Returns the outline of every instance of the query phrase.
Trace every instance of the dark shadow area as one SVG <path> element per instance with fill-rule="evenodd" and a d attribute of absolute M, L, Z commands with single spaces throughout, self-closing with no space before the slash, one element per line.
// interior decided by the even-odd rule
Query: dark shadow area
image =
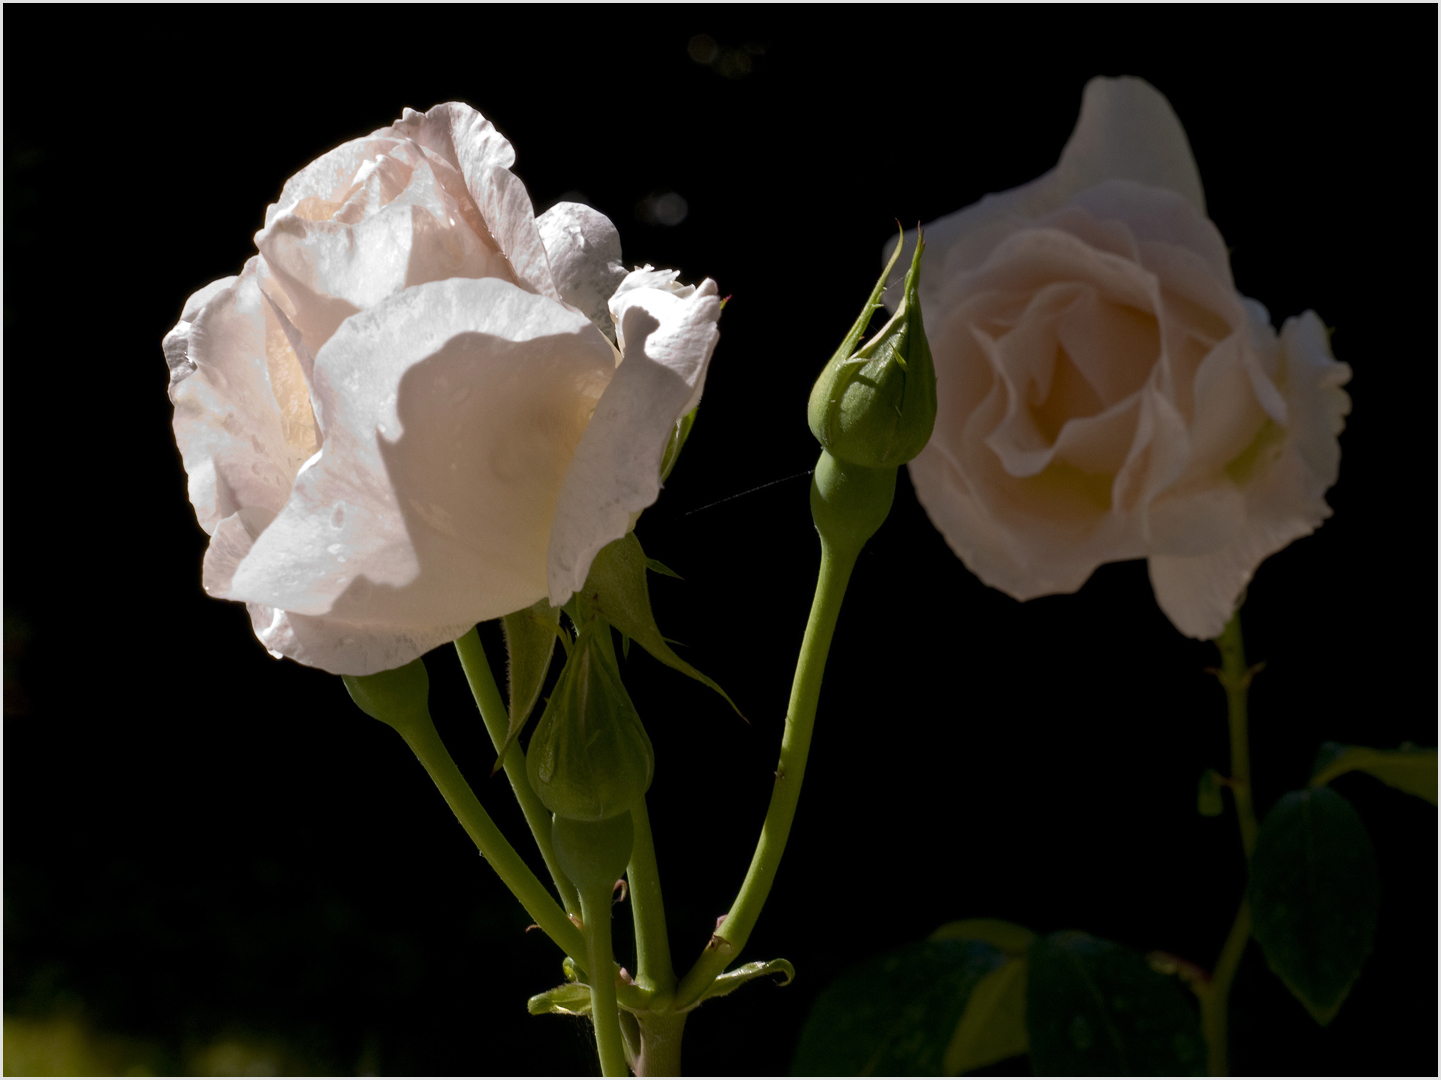
<path fill-rule="evenodd" d="M 589 1028 L 577 1018 L 528 1016 L 525 999 L 562 981 L 561 956 L 495 879 L 399 737 L 352 706 L 338 678 L 266 655 L 241 606 L 207 599 L 199 584 L 204 547 L 171 433 L 161 341 L 192 290 L 239 270 L 283 181 L 328 148 L 446 99 L 469 101 L 511 138 L 536 209 L 581 196 L 618 223 L 626 259 L 715 278 L 728 302 L 699 420 L 659 500 L 637 527 L 646 552 L 684 577 L 650 579 L 660 629 L 735 699 L 749 727 L 715 694 L 633 648 L 621 669 L 656 749 L 651 811 L 677 966 L 693 962 L 736 892 L 762 819 L 819 554 L 802 476 L 818 453 L 806 423 L 807 393 L 872 287 L 895 222 L 929 221 L 1053 166 L 1093 74 L 1140 74 L 1166 93 L 1187 130 L 1240 288 L 1282 319 L 1314 307 L 1355 376 L 1332 520 L 1261 566 L 1244 612 L 1249 657 L 1266 663 L 1250 698 L 1259 812 L 1301 784 L 1323 740 L 1387 747 L 1436 743 L 1435 10 L 1312 10 L 1245 26 L 1215 10 L 837 11 L 584 11 L 452 7 L 359 29 L 326 13 L 288 15 L 283 65 L 262 19 L 201 35 L 192 17 L 155 18 L 141 57 L 116 45 L 133 14 L 55 9 L 11 6 L 4 134 L 5 556 L 4 986 L 8 1072 L 12 1032 L 85 1031 L 89 1071 L 580 1075 L 596 1069 Z M 861 557 L 839 625 L 799 816 L 773 895 L 741 960 L 789 959 L 793 985 L 762 979 L 695 1012 L 686 1029 L 686 1069 L 697 1074 L 786 1074 L 807 1009 L 844 968 L 962 917 L 1000 917 L 1046 932 L 1070 928 L 1212 966 L 1234 913 L 1243 873 L 1233 817 L 1197 816 L 1196 777 L 1227 762 L 1225 707 L 1212 646 L 1182 638 L 1156 607 L 1142 562 L 1104 566 L 1077 595 L 1018 603 L 978 583 L 930 524 L 902 471 L 892 516 Z M 1320 1029 L 1250 949 L 1233 990 L 1233 1067 L 1238 1074 L 1435 1075 L 1437 810 L 1356 774 L 1336 783 L 1371 830 L 1382 878 L 1376 950 L 1333 1024 Z M 485 806 L 529 859 L 534 851 L 453 656 L 446 647 L 427 658 L 436 724 Z M 629 909 L 615 907 L 621 963 L 630 956 Z M 504 648 L 493 624 L 481 636 L 500 677 Z M 1296 48 L 1301 30 L 1328 51 Z"/>

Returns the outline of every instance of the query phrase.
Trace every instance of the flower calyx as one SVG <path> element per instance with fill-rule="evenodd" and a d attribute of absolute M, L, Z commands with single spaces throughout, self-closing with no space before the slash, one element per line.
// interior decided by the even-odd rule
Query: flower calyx
<path fill-rule="evenodd" d="M 416 721 L 428 722 L 428 675 L 422 660 L 418 658 L 400 667 L 365 676 L 343 675 L 342 679 L 353 701 L 366 714 L 401 731 Z"/>
<path fill-rule="evenodd" d="M 910 268 L 905 277 L 901 298 L 891 319 L 868 341 L 857 347 L 874 312 L 880 307 L 885 283 L 903 248 L 903 236 L 851 330 L 814 385 L 808 405 L 809 428 L 828 453 L 838 461 L 867 468 L 895 468 L 918 455 L 930 439 L 937 413 L 935 371 L 922 320 L 918 292 L 923 241 L 918 235 Z"/>

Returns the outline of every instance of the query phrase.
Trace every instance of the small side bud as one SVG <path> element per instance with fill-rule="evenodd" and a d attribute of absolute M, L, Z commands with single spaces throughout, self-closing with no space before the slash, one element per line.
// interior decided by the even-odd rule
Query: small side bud
<path fill-rule="evenodd" d="M 901 299 L 892 318 L 866 344 L 856 347 L 879 303 L 886 281 L 904 245 L 900 242 L 850 333 L 815 382 L 809 401 L 808 418 L 810 429 L 824 448 L 838 461 L 870 468 L 894 468 L 916 457 L 929 441 L 937 413 L 935 371 L 922 320 L 918 292 L 923 241 L 918 235 L 912 263 L 904 281 Z"/>
<path fill-rule="evenodd" d="M 417 659 L 401 667 L 365 676 L 343 675 L 342 679 L 353 701 L 366 714 L 391 726 L 399 728 L 414 720 L 428 718 L 428 675 L 421 659 Z"/>
<path fill-rule="evenodd" d="M 527 775 L 542 803 L 556 816 L 583 821 L 598 821 L 627 812 L 649 789 L 654 769 L 654 750 L 632 701 L 621 680 L 610 637 L 610 624 L 600 617 L 589 619 L 577 639 L 527 749 Z"/>

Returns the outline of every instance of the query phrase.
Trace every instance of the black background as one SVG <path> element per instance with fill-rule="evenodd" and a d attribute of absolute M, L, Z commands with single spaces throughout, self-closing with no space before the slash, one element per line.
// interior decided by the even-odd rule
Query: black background
<path fill-rule="evenodd" d="M 561 981 L 558 954 L 493 877 L 395 734 L 354 710 L 336 677 L 266 656 L 239 605 L 207 599 L 199 583 L 203 547 L 172 438 L 160 342 L 190 291 L 239 269 L 283 180 L 327 148 L 445 99 L 469 101 L 510 137 L 537 210 L 576 190 L 618 223 L 629 261 L 672 266 L 731 295 L 697 428 L 666 490 L 638 527 L 647 550 L 686 578 L 652 584 L 659 622 L 752 718 L 747 728 L 712 693 L 636 653 L 626 677 L 657 748 L 651 804 L 677 965 L 689 965 L 740 882 L 762 817 L 818 554 L 802 476 L 817 454 L 804 420 L 808 388 L 872 285 L 893 220 L 928 221 L 1053 166 L 1092 74 L 1140 74 L 1166 93 L 1187 129 L 1240 288 L 1282 318 L 1313 307 L 1335 331 L 1334 352 L 1355 369 L 1333 520 L 1260 567 L 1244 615 L 1250 658 L 1268 663 L 1251 696 L 1258 807 L 1303 784 L 1320 741 L 1435 744 L 1435 10 L 904 11 L 815 8 L 791 11 L 326 8 L 298 21 L 284 7 L 175 12 L 121 49 L 155 14 L 9 7 L 5 20 L 5 1010 L 14 1016 L 68 1016 L 152 1043 L 174 1069 L 222 1038 L 249 1041 L 288 1071 L 568 1073 L 595 1069 L 583 1022 L 525 1014 L 525 997 Z M 804 796 L 785 864 L 744 959 L 790 958 L 800 974 L 789 988 L 758 983 L 692 1016 L 685 1063 L 693 1073 L 784 1073 L 813 998 L 844 966 L 964 916 L 1001 916 L 1044 932 L 1071 927 L 1212 966 L 1239 899 L 1242 868 L 1234 819 L 1196 816 L 1196 775 L 1226 765 L 1225 713 L 1211 646 L 1181 638 L 1155 606 L 1142 562 L 1104 566 L 1078 594 L 1019 604 L 972 578 L 920 510 L 903 472 L 893 515 L 862 557 L 838 629 Z M 1319 1030 L 1250 949 L 1233 992 L 1233 1064 L 1238 1073 L 1435 1073 L 1436 810 L 1354 774 L 1338 783 L 1372 830 L 1384 885 L 1375 953 L 1335 1022 Z M 436 723 L 503 828 L 521 845 L 525 830 L 502 781 L 485 781 L 489 749 L 450 649 L 428 656 Z M 670 190 L 689 202 L 680 226 L 645 224 L 637 204 Z M 687 55 L 698 32 L 722 47 L 709 67 Z M 499 634 L 481 628 L 498 666 Z"/>

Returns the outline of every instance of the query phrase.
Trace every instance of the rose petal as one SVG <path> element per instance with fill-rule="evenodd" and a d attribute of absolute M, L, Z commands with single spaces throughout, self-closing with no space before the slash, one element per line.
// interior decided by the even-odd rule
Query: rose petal
<path fill-rule="evenodd" d="M 621 263 L 621 240 L 613 223 L 599 211 L 580 203 L 560 202 L 537 218 L 537 227 L 546 249 L 552 274 L 561 298 L 585 313 L 610 340 L 615 341 L 615 326 L 608 309 L 608 301 L 628 274 Z"/>
<path fill-rule="evenodd" d="M 193 322 L 183 319 L 168 338 L 170 355 L 177 358 L 172 372 L 193 368 L 171 387 L 174 432 L 189 479 L 189 494 L 202 528 L 212 533 L 220 520 L 244 508 L 261 507 L 275 514 L 284 504 L 297 469 L 317 448 L 317 431 L 299 362 L 259 288 L 258 259 L 251 259 L 239 277 L 216 283 L 192 297 L 185 314 L 194 314 Z M 194 300 L 207 296 L 199 313 L 191 310 Z"/>
<path fill-rule="evenodd" d="M 256 636 L 275 658 L 289 657 L 301 663 L 337 674 L 368 675 L 398 667 L 466 633 L 473 624 L 467 623 L 415 628 L 354 623 L 326 616 L 304 616 L 248 602 L 247 607 Z"/>
<path fill-rule="evenodd" d="M 1166 97 L 1144 80 L 1133 77 L 1107 78 L 1098 76 L 1087 82 L 1076 127 L 1063 150 L 1056 169 L 1034 183 L 1048 186 L 1032 195 L 1036 202 L 1053 200 L 1057 206 L 1086 189 L 1109 180 L 1129 180 L 1173 191 L 1189 200 L 1200 214 L 1205 215 L 1205 200 L 1201 180 L 1185 131 Z"/>
<path fill-rule="evenodd" d="M 560 606 L 584 583 L 593 559 L 603 546 L 627 534 L 634 514 L 651 505 L 659 495 L 661 459 L 676 422 L 699 402 L 709 362 L 717 341 L 720 306 L 715 282 L 707 278 L 690 296 L 647 288 L 629 290 L 612 305 L 625 354 L 577 447 L 561 492 L 550 537 L 547 579 L 551 604 Z"/>
<path fill-rule="evenodd" d="M 979 202 L 928 224 L 919 298 L 928 318 L 938 316 L 952 291 L 947 285 L 948 277 L 979 265 L 998 241 L 1019 225 L 1046 216 L 1089 187 L 1111 180 L 1129 180 L 1167 189 L 1184 197 L 1204 216 L 1205 206 L 1201 180 L 1183 128 L 1166 98 L 1142 79 L 1094 77 L 1087 83 L 1076 128 L 1063 149 L 1057 166 L 1034 181 L 1002 193 L 985 195 Z M 915 240 L 915 229 L 904 235 L 905 248 L 888 285 L 897 286 L 903 278 Z M 900 289 L 888 287 L 887 304 L 894 310 Z M 884 256 L 888 260 L 896 240 L 885 245 Z"/>
<path fill-rule="evenodd" d="M 256 245 L 295 307 L 294 321 L 312 354 L 318 352 L 344 319 L 412 285 L 453 277 L 510 277 L 508 264 L 473 232 L 426 162 L 422 161 L 406 175 L 406 189 L 384 205 L 353 221 L 340 214 L 329 220 L 307 220 L 292 213 L 281 214 L 255 238 Z"/>
<path fill-rule="evenodd" d="M 315 396 L 327 441 L 317 460 L 297 477 L 290 500 L 236 569 L 227 596 L 298 614 L 410 628 L 471 624 L 528 606 L 546 593 L 545 549 L 567 464 L 614 365 L 612 348 L 583 315 L 507 282 L 492 278 L 447 280 L 415 286 L 344 322 L 315 358 Z"/>
<path fill-rule="evenodd" d="M 1150 559 L 1150 575 L 1159 605 L 1182 632 L 1204 640 L 1218 635 L 1235 610 L 1236 603 L 1261 561 L 1298 538 L 1312 533 L 1331 512 L 1323 497 L 1338 475 L 1340 451 L 1337 439 L 1350 409 L 1350 397 L 1340 388 L 1351 378 L 1351 369 L 1331 356 L 1325 328 L 1313 311 L 1285 322 L 1280 337 L 1280 369 L 1284 375 L 1283 388 L 1294 427 L 1284 432 L 1284 441 L 1275 441 L 1277 429 L 1266 431 L 1227 468 L 1245 494 L 1245 521 L 1228 544 L 1213 553 L 1189 558 L 1158 554 Z"/>
<path fill-rule="evenodd" d="M 435 106 L 423 114 L 407 108 L 399 122 L 374 134 L 414 138 L 419 144 L 456 163 L 483 221 L 523 288 L 559 300 L 560 295 L 553 280 L 545 248 L 535 222 L 533 206 L 522 182 L 509 170 L 516 158 L 512 146 L 484 116 L 464 103 L 452 102 Z"/>

